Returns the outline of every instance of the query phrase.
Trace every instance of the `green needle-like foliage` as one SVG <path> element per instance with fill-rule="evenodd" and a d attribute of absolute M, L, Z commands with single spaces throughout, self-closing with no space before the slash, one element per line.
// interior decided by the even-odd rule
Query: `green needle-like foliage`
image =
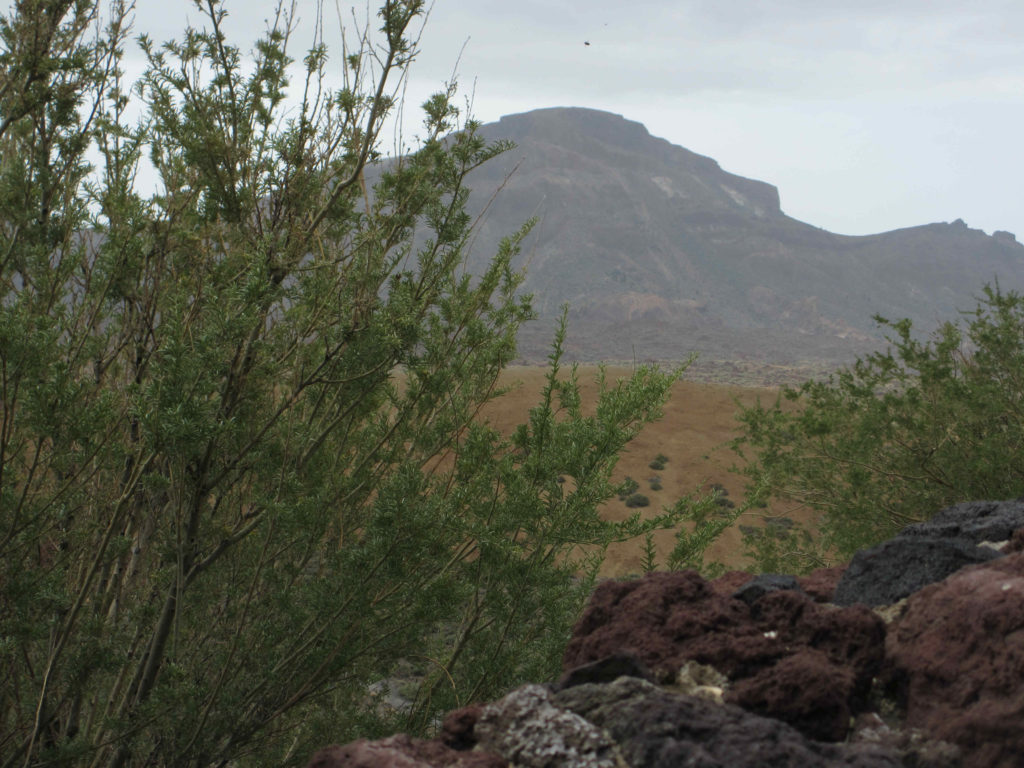
<path fill-rule="evenodd" d="M 762 558 L 769 557 L 773 568 L 805 569 L 832 559 L 846 559 L 857 550 L 890 537 L 907 524 L 924 520 L 947 505 L 970 500 L 1017 498 L 1024 492 L 1024 296 L 1001 292 L 997 287 L 986 287 L 981 302 L 958 323 L 947 322 L 928 341 L 916 337 L 909 321 L 890 322 L 877 318 L 892 331 L 889 349 L 863 358 L 826 382 L 808 382 L 796 389 L 788 388 L 774 404 L 743 409 L 744 434 L 736 444 L 752 458 L 745 471 L 766 493 L 815 509 L 821 516 L 821 529 L 811 537 L 791 533 L 781 545 L 769 537 L 759 542 Z"/>
<path fill-rule="evenodd" d="M 677 373 L 641 367 L 629 381 L 603 386 L 595 414 L 584 413 L 574 375 L 559 376 L 562 336 L 556 339 L 544 398 L 516 434 L 502 437 L 477 418 L 482 405 L 500 395 L 496 376 L 514 358 L 517 329 L 532 313 L 511 260 L 530 225 L 509 236 L 482 275 L 465 275 L 467 173 L 508 146 L 487 144 L 452 106 L 453 88 L 426 102 L 426 136 L 417 152 L 382 166 L 368 186 L 366 168 L 377 159 L 379 133 L 415 50 L 410 29 L 424 9 L 421 0 L 385 0 L 377 15 L 378 35 L 361 35 L 338 62 L 344 85 L 332 91 L 324 76 L 331 58 L 319 43 L 307 54 L 300 100 L 287 102 L 291 12 L 283 5 L 248 60 L 222 33 L 225 7 L 217 0 L 198 3 L 206 24 L 173 43 L 141 42 L 149 67 L 138 83 L 125 84 L 120 71 L 129 11 L 116 2 L 101 27 L 88 0 L 18 0 L 0 28 L 0 766 L 302 765 L 314 747 L 397 728 L 428 732 L 445 710 L 554 673 L 604 546 L 680 517 L 611 524 L 598 519 L 596 507 L 616 493 L 609 479 L 619 449 L 659 410 Z M 383 710 L 372 691 L 412 665 L 408 710 Z M 157 190 L 145 197 L 135 183 L 143 157 L 156 169 Z M 137 123 L 127 117 L 133 98 L 143 107 Z"/>

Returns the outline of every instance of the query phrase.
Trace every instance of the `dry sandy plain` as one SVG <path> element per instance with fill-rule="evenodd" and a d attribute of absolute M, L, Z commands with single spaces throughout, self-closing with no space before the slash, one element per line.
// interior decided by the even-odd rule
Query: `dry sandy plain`
<path fill-rule="evenodd" d="M 739 461 L 727 444 L 737 433 L 737 403 L 750 406 L 760 397 L 763 402 L 774 402 L 778 389 L 768 387 L 741 386 L 684 380 L 675 383 L 662 420 L 646 426 L 620 457 L 613 479 L 620 481 L 629 475 L 640 483 L 639 491 L 651 499 L 651 505 L 639 511 L 644 515 L 654 515 L 683 496 L 717 483 L 726 489 L 730 498 L 738 504 L 743 499 L 744 478 L 729 470 Z M 512 366 L 503 373 L 501 384 L 512 386 L 513 390 L 488 406 L 483 417 L 505 433 L 526 419 L 529 409 L 537 403 L 546 373 L 544 367 Z M 706 561 L 719 561 L 731 567 L 742 567 L 745 562 L 739 524 L 759 525 L 765 512 L 783 514 L 784 510 L 773 509 L 747 513 L 733 528 L 726 531 L 707 553 Z M 642 541 L 612 545 L 601 576 L 616 577 L 640 572 L 643 553 Z M 579 379 L 584 403 L 595 403 L 597 366 L 579 366 Z M 622 520 L 634 511 L 616 498 L 605 504 L 600 512 L 607 519 Z M 655 535 L 660 564 L 676 542 L 672 531 L 662 531 Z M 631 367 L 611 366 L 606 369 L 609 382 L 630 375 Z M 647 466 L 660 453 L 669 459 L 663 470 L 654 471 Z M 651 491 L 648 480 L 655 475 L 661 478 L 662 490 Z"/>

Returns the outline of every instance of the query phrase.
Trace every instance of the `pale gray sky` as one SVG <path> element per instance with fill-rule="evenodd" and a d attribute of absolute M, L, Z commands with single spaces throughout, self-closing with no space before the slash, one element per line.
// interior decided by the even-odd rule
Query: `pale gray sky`
<path fill-rule="evenodd" d="M 409 105 L 419 104 L 450 75 L 463 48 L 457 71 L 463 92 L 472 91 L 475 116 L 488 123 L 508 114 L 549 106 L 580 106 L 608 110 L 645 124 L 652 134 L 715 159 L 728 171 L 777 185 L 786 214 L 837 233 L 864 234 L 961 217 L 974 228 L 1012 230 L 1024 240 L 1024 43 L 1024 3 L 1016 0 L 523 0 L 436 0 L 422 37 L 422 51 L 408 85 Z M 196 22 L 202 17 L 187 0 L 138 0 L 137 27 L 159 40 L 178 34 L 187 16 Z M 274 0 L 228 0 L 231 33 L 247 40 L 258 34 Z M 308 23 L 316 13 L 314 0 L 297 0 L 300 15 Z M 328 29 L 338 28 L 334 4 L 324 10 Z M 347 22 L 351 3 L 339 3 Z"/>

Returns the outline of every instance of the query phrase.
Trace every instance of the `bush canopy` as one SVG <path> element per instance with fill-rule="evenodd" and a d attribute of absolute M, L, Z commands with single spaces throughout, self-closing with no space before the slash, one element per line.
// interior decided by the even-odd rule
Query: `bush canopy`
<path fill-rule="evenodd" d="M 510 145 L 486 143 L 453 105 L 453 85 L 425 102 L 425 138 L 413 154 L 379 164 L 380 132 L 415 53 L 421 0 L 386 0 L 336 59 L 318 39 L 305 54 L 296 96 L 288 100 L 294 6 L 282 5 L 248 56 L 222 33 L 226 7 L 218 0 L 196 2 L 204 21 L 169 43 L 140 38 L 148 65 L 139 82 L 126 83 L 120 67 L 130 32 L 128 8 L 115 1 L 104 16 L 89 0 L 19 0 L 0 22 L 0 677 L 0 766 L 303 765 L 314 747 L 396 729 L 426 732 L 444 711 L 553 674 L 604 546 L 670 520 L 602 522 L 596 506 L 617 493 L 609 478 L 619 450 L 660 408 L 677 373 L 642 367 L 628 381 L 603 382 L 595 412 L 583 410 L 574 372 L 560 371 L 560 332 L 541 401 L 514 435 L 503 437 L 477 418 L 482 405 L 500 395 L 496 376 L 514 358 L 516 331 L 532 314 L 512 261 L 530 223 L 504 241 L 484 272 L 469 277 L 463 267 L 473 223 L 466 210 L 466 174 Z M 144 158 L 160 181 L 147 197 L 135 183 Z M 389 689 L 410 702 L 404 709 L 383 706 Z M 328 86 L 328 66 L 343 74 L 342 86 Z"/>
<path fill-rule="evenodd" d="M 743 431 L 735 446 L 751 458 L 744 471 L 770 496 L 815 510 L 820 516 L 820 536 L 793 550 L 788 562 L 774 561 L 774 567 L 800 570 L 850 555 L 891 536 L 910 523 L 921 521 L 947 506 L 969 500 L 1017 498 L 1024 493 L 1024 297 L 987 285 L 975 309 L 964 313 L 962 322 L 945 322 L 932 337 L 922 340 L 908 320 L 893 322 L 876 318 L 891 331 L 888 349 L 865 357 L 826 381 L 810 381 L 797 388 L 786 388 L 772 405 L 759 404 L 741 411 Z M 783 548 L 797 544 L 795 533 Z"/>

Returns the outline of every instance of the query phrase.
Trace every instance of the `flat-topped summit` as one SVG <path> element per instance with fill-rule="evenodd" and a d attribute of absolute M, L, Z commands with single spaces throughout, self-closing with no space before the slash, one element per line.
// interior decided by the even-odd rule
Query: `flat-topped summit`
<path fill-rule="evenodd" d="M 518 147 L 475 171 L 470 181 L 480 207 L 515 169 L 484 217 L 474 250 L 478 258 L 490 253 L 500 236 L 511 232 L 532 215 L 540 218 L 522 256 L 530 266 L 526 283 L 542 319 L 551 320 L 565 301 L 571 305 L 570 352 L 583 359 L 680 358 L 695 350 L 713 358 L 752 358 L 775 362 L 845 359 L 877 342 L 874 314 L 895 318 L 909 317 L 923 329 L 973 307 L 984 283 L 998 279 L 1004 289 L 1024 289 L 1024 247 L 1007 231 L 989 236 L 959 220 L 858 237 L 837 235 L 785 215 L 775 186 L 723 170 L 715 160 L 651 135 L 642 124 L 608 112 L 581 108 L 549 108 L 504 117 L 481 128 L 486 137 L 511 139 Z M 521 343 L 524 358 L 543 358 L 550 335 L 549 321 L 525 330 Z"/>

